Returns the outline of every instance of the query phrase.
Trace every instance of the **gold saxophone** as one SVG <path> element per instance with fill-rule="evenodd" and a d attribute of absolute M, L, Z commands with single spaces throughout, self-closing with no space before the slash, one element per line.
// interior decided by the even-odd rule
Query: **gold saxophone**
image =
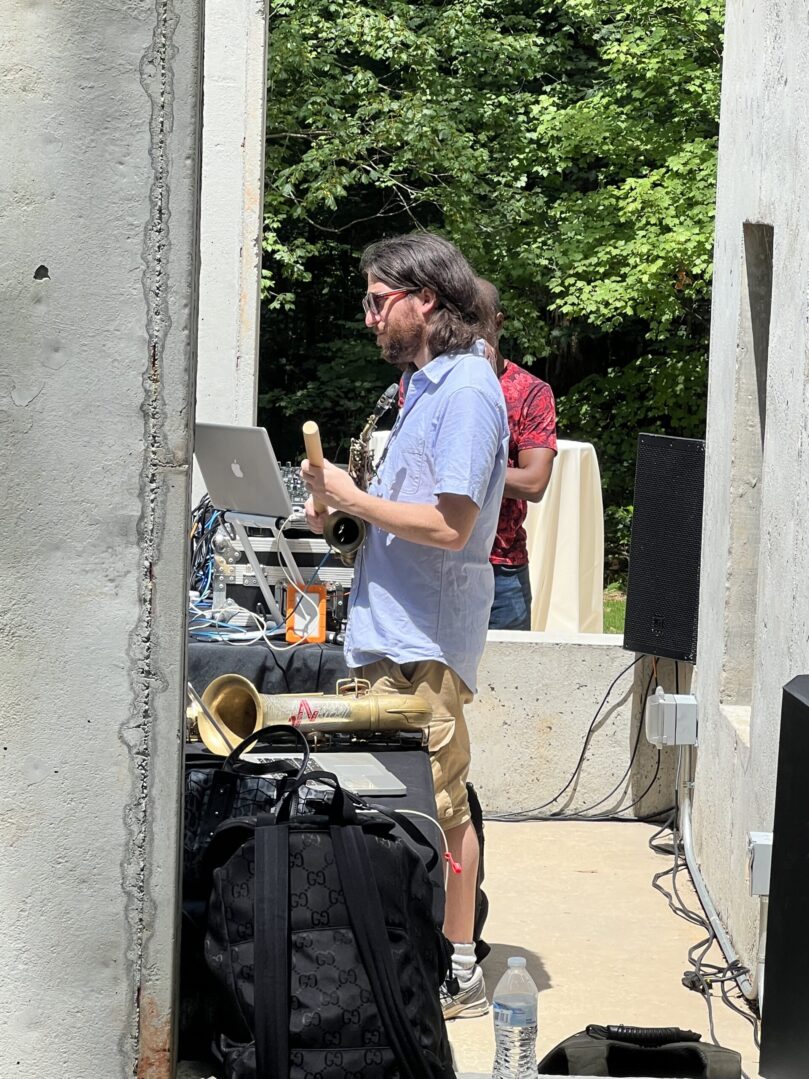
<path fill-rule="evenodd" d="M 214 679 L 186 712 L 192 739 L 196 735 L 213 754 L 226 755 L 251 733 L 271 724 L 288 724 L 299 727 L 304 732 L 409 730 L 424 731 L 432 718 L 432 710 L 425 700 L 413 694 L 371 692 L 369 683 L 362 679 L 343 679 L 338 681 L 335 694 L 308 693 L 304 694 L 260 694 L 250 681 L 237 674 L 225 674 Z"/>
<path fill-rule="evenodd" d="M 350 444 L 348 473 L 360 489 L 366 490 L 375 474 L 375 470 L 370 451 L 370 439 L 381 417 L 394 403 L 398 394 L 398 383 L 392 383 L 378 400 L 373 411 L 367 420 L 358 438 L 352 438 Z M 344 565 L 353 566 L 358 552 L 366 537 L 366 525 L 363 520 L 336 510 L 326 519 L 323 536 L 332 551 L 339 556 Z"/>

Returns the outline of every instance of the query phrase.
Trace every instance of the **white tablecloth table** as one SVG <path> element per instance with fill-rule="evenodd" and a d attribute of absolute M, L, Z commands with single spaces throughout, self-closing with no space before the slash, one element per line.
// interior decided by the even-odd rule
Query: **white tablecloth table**
<path fill-rule="evenodd" d="M 528 546 L 530 578 L 533 596 L 531 630 L 557 633 L 601 633 L 603 628 L 603 559 L 604 555 L 603 510 L 599 465 L 594 447 L 588 443 L 560 440 L 551 479 L 541 502 L 529 505 L 525 526 Z"/>
<path fill-rule="evenodd" d="M 560 439 L 550 482 L 540 504 L 529 503 L 525 527 L 527 535 L 530 576 L 533 596 L 531 630 L 564 633 L 601 633 L 603 624 L 603 512 L 599 466 L 594 448 L 591 444 Z M 389 435 L 388 430 L 372 434 L 371 445 L 373 459 L 378 460 Z"/>

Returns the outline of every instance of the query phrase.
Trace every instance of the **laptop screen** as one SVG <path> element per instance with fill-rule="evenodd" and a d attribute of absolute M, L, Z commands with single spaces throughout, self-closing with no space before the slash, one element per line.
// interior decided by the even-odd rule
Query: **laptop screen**
<path fill-rule="evenodd" d="M 292 504 L 266 430 L 261 428 L 198 423 L 195 429 L 195 455 L 213 505 L 221 510 L 268 517 L 287 518 L 292 512 Z"/>

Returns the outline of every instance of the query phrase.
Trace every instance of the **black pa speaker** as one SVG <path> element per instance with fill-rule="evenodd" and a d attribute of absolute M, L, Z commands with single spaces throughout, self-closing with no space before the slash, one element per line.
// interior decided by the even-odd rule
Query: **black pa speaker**
<path fill-rule="evenodd" d="M 773 829 L 759 1073 L 772 1079 L 805 1079 L 809 1072 L 809 985 L 806 976 L 806 963 L 809 958 L 809 803 L 806 787 L 809 770 L 809 674 L 791 679 L 783 690 Z"/>
<path fill-rule="evenodd" d="M 696 660 L 705 441 L 642 433 L 638 438 L 633 517 L 631 534 L 624 641 L 624 649 L 650 655 L 692 662 Z"/>

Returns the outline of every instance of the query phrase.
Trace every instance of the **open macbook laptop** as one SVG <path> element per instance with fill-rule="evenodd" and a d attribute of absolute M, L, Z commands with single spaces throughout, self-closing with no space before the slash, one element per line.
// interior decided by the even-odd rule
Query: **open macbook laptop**
<path fill-rule="evenodd" d="M 292 505 L 267 432 L 264 428 L 197 423 L 195 430 L 195 455 L 210 498 L 215 508 L 256 516 L 286 518 L 292 513 Z"/>
<path fill-rule="evenodd" d="M 406 785 L 401 781 L 370 753 L 360 752 L 318 752 L 310 756 L 307 771 L 325 771 L 333 773 L 345 789 L 360 795 L 403 795 L 407 793 Z M 241 759 L 266 766 L 271 774 L 273 763 L 280 759 L 298 764 L 301 758 L 301 754 L 287 753 L 248 753 Z"/>

